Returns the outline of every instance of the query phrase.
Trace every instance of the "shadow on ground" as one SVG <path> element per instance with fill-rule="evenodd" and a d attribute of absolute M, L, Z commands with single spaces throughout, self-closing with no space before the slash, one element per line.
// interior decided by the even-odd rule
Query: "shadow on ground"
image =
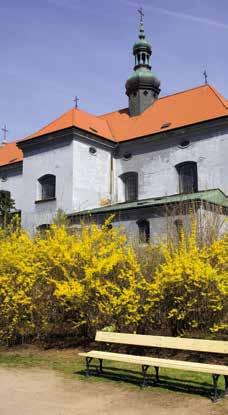
<path fill-rule="evenodd" d="M 208 382 L 201 382 L 193 380 L 188 381 L 187 379 L 183 380 L 178 378 L 159 375 L 159 383 L 156 383 L 153 373 L 149 373 L 147 376 L 147 383 L 146 387 L 158 387 L 167 390 L 189 394 L 200 395 L 198 396 L 212 398 L 213 394 L 213 386 Z M 143 378 L 140 372 L 134 371 L 130 369 L 121 369 L 114 367 L 108 367 L 104 368 L 102 373 L 99 372 L 99 368 L 95 365 L 90 365 L 90 373 L 89 377 L 95 376 L 101 378 L 113 381 L 117 381 L 122 383 L 129 384 L 142 387 L 142 382 Z M 81 370 L 73 373 L 75 374 L 87 377 L 85 370 Z M 219 389 L 219 394 L 222 399 L 224 394 L 223 390 Z"/>

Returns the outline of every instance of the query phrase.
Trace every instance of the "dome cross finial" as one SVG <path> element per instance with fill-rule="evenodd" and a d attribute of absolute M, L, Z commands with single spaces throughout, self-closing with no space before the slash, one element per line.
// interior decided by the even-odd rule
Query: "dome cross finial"
<path fill-rule="evenodd" d="M 143 23 L 144 19 L 143 20 L 144 16 L 144 14 L 142 6 L 139 10 L 138 8 L 138 11 L 140 15 L 140 23 Z"/>
<path fill-rule="evenodd" d="M 145 38 L 144 25 L 144 12 L 142 7 L 138 9 L 138 13 L 140 14 L 140 30 L 139 37 L 140 39 L 144 39 Z"/>

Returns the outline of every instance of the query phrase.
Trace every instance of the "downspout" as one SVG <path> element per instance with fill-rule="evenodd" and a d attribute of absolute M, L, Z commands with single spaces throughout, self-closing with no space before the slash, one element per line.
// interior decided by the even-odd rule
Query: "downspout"
<path fill-rule="evenodd" d="M 111 152 L 110 165 L 110 193 L 111 205 L 113 201 L 113 181 L 114 183 L 113 176 L 113 156 Z"/>
<path fill-rule="evenodd" d="M 114 156 L 116 156 L 116 151 L 117 151 L 119 147 L 119 143 L 116 143 L 115 147 L 113 152 L 111 152 L 110 165 L 110 190 L 111 204 L 115 203 L 117 201 L 115 200 L 117 195 L 115 195 L 115 177 L 114 160 Z"/>

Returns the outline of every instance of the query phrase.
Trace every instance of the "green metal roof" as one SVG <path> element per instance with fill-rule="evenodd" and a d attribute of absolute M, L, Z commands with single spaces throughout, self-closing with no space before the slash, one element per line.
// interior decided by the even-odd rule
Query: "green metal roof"
<path fill-rule="evenodd" d="M 133 49 L 142 47 L 146 47 L 144 46 L 148 47 L 149 50 L 151 50 L 151 46 L 149 42 L 144 38 L 145 39 L 140 39 L 134 44 Z"/>
<path fill-rule="evenodd" d="M 137 77 L 146 77 L 150 78 L 155 77 L 155 74 L 150 70 L 149 69 L 140 67 L 140 68 L 137 69 L 133 71 L 128 79 L 131 79 Z"/>
<path fill-rule="evenodd" d="M 178 194 L 174 195 L 155 198 L 145 199 L 132 202 L 128 202 L 115 204 L 89 210 L 82 211 L 74 214 L 77 215 L 94 214 L 98 213 L 113 212 L 122 210 L 142 208 L 168 204 L 173 203 L 196 201 L 202 201 L 218 205 L 224 207 L 228 207 L 228 197 L 219 189 L 210 189 L 212 190 L 200 191 L 196 193 L 184 194 Z"/>

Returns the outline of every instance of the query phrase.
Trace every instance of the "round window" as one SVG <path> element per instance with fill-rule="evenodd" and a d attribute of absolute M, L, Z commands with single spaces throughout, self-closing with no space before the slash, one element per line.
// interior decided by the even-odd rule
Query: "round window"
<path fill-rule="evenodd" d="M 123 155 L 123 159 L 126 160 L 128 160 L 132 158 L 132 154 L 130 153 L 126 153 Z"/>
<path fill-rule="evenodd" d="M 97 149 L 93 147 L 90 147 L 89 150 L 90 154 L 96 155 L 95 154 L 97 153 Z"/>
<path fill-rule="evenodd" d="M 180 149 L 181 148 L 185 148 L 189 146 L 190 145 L 190 141 L 188 140 L 186 140 L 182 142 L 179 144 Z"/>

